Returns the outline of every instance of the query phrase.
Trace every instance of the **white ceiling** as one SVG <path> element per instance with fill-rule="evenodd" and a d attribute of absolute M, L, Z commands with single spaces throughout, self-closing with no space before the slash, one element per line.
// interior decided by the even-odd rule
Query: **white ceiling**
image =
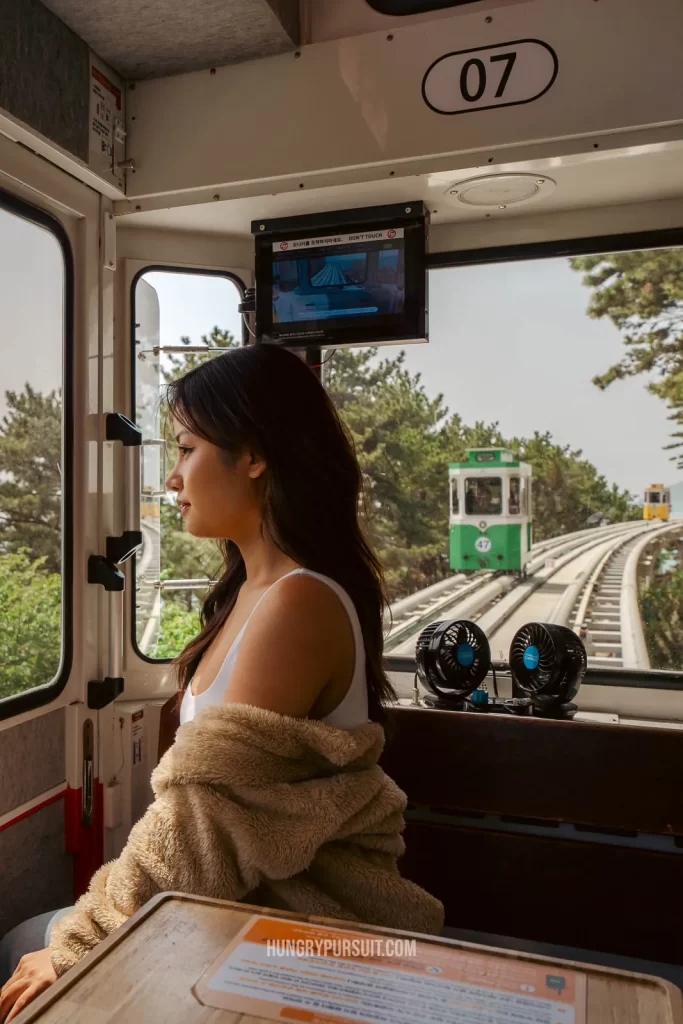
<path fill-rule="evenodd" d="M 497 166 L 496 173 L 528 173 L 552 179 L 556 184 L 553 190 L 542 189 L 539 197 L 500 209 L 495 205 L 490 208 L 465 206 L 447 193 L 451 185 L 477 175 L 490 173 L 487 168 L 470 168 L 455 172 L 406 177 L 329 188 L 290 192 L 260 197 L 203 203 L 169 209 L 136 213 L 123 217 L 120 225 L 236 236 L 250 236 L 251 220 L 422 199 L 431 211 L 433 225 L 474 223 L 487 219 L 514 219 L 524 216 L 683 197 L 683 141 L 635 148 L 559 157 Z"/>

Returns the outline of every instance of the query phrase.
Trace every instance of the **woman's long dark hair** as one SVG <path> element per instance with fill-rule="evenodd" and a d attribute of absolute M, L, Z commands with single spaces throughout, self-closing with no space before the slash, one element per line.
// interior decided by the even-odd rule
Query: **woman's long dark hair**
<path fill-rule="evenodd" d="M 307 569 L 329 576 L 347 591 L 358 612 L 365 646 L 369 710 L 371 719 L 383 720 L 383 705 L 397 697 L 382 667 L 384 610 L 386 605 L 382 567 L 363 534 L 359 520 L 362 498 L 362 477 L 352 441 L 328 395 L 309 367 L 294 354 L 271 345 L 255 345 L 229 351 L 204 363 L 167 386 L 166 401 L 170 413 L 189 430 L 223 450 L 232 462 L 247 448 L 263 456 L 267 466 L 262 512 L 263 528 L 283 553 Z M 202 605 L 200 632 L 175 660 L 182 688 L 189 684 L 204 653 L 224 625 L 247 575 L 239 548 L 232 541 L 220 541 L 225 563 L 223 574 Z"/>

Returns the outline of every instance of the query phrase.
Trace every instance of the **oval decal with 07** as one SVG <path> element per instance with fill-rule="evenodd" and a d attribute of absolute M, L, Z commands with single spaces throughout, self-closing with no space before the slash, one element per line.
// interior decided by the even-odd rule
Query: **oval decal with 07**
<path fill-rule="evenodd" d="M 547 43 L 534 39 L 523 39 L 501 44 L 445 54 L 433 62 L 423 78 L 422 93 L 426 104 L 436 113 L 448 115 L 527 103 L 539 98 L 551 88 L 558 74 L 558 57 Z"/>

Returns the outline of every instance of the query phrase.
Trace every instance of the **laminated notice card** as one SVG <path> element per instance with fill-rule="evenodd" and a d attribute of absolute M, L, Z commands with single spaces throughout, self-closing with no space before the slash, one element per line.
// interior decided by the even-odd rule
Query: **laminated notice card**
<path fill-rule="evenodd" d="M 357 932 L 270 917 L 254 915 L 193 989 L 202 1004 L 267 1020 L 307 1024 L 519 1024 L 585 1024 L 586 980 L 582 973 L 545 965 L 400 937 Z"/>

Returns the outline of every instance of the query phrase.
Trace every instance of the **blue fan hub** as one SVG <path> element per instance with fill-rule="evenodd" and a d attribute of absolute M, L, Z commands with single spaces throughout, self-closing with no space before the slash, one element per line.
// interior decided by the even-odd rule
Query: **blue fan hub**
<path fill-rule="evenodd" d="M 460 643 L 456 650 L 456 660 L 459 665 L 466 668 L 471 667 L 475 659 L 475 651 L 471 644 L 467 643 Z"/>
<path fill-rule="evenodd" d="M 523 656 L 523 661 L 524 667 L 530 671 L 534 671 L 538 667 L 540 660 L 540 654 L 538 648 L 534 645 L 529 645 L 525 650 Z"/>

